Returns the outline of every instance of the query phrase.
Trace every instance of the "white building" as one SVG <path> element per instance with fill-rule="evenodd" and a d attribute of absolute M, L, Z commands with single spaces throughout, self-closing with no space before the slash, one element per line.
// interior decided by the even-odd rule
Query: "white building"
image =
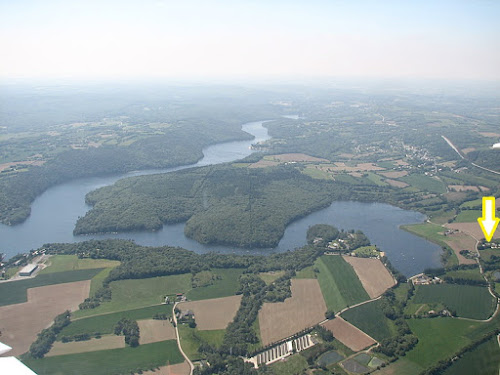
<path fill-rule="evenodd" d="M 36 264 L 29 264 L 24 267 L 23 267 L 19 273 L 20 276 L 31 276 L 31 275 L 38 267 L 38 265 Z"/>

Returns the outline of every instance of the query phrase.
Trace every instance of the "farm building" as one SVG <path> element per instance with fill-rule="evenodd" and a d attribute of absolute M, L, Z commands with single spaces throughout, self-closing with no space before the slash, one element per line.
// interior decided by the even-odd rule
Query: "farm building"
<path fill-rule="evenodd" d="M 19 273 L 20 276 L 31 276 L 31 275 L 38 267 L 38 265 L 36 264 L 29 264 L 24 267 L 23 267 Z"/>

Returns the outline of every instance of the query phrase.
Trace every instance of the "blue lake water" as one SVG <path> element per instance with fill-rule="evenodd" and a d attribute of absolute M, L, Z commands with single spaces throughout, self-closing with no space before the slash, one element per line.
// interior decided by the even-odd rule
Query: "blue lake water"
<path fill-rule="evenodd" d="M 234 161 L 245 157 L 253 153 L 250 145 L 269 139 L 266 127 L 261 126 L 265 121 L 258 121 L 242 125 L 243 130 L 255 136 L 255 140 L 247 141 L 228 142 L 210 146 L 203 150 L 204 156 L 197 164 L 160 170 L 139 171 L 120 175 L 80 179 L 50 188 L 34 201 L 30 217 L 24 223 L 14 226 L 0 225 L 0 252 L 6 253 L 7 257 L 41 247 L 44 243 L 84 241 L 93 238 L 97 239 L 112 238 L 131 239 L 142 245 L 157 246 L 165 245 L 178 246 L 200 253 L 215 251 L 226 253 L 251 254 L 265 254 L 292 250 L 305 244 L 307 228 L 315 224 L 326 223 L 345 229 L 360 229 L 378 246 L 385 252 L 394 266 L 407 276 L 421 272 L 424 268 L 440 266 L 440 247 L 421 238 L 399 229 L 399 225 L 425 221 L 425 216 L 417 212 L 404 210 L 390 205 L 378 203 L 335 202 L 326 208 L 311 214 L 290 224 L 277 247 L 272 249 L 240 249 L 235 247 L 204 245 L 186 237 L 184 233 L 184 223 L 173 225 L 167 225 L 157 232 L 136 232 L 83 236 L 73 236 L 73 230 L 77 219 L 85 214 L 91 207 L 85 204 L 85 195 L 94 189 L 112 184 L 122 178 L 148 174 L 167 173 L 182 169 Z"/>

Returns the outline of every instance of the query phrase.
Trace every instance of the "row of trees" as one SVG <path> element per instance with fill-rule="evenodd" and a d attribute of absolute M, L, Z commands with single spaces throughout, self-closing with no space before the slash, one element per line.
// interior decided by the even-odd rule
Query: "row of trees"
<path fill-rule="evenodd" d="M 31 345 L 29 351 L 30 355 L 34 358 L 43 358 L 45 354 L 49 352 L 58 335 L 60 331 L 70 323 L 70 311 L 66 311 L 55 318 L 52 326 L 41 331 L 38 335 L 36 340 Z"/>

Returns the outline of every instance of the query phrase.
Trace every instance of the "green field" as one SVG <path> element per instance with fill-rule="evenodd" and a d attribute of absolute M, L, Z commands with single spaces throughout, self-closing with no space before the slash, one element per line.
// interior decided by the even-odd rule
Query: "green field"
<path fill-rule="evenodd" d="M 79 259 L 76 255 L 56 255 L 50 257 L 49 260 L 50 266 L 40 271 L 40 274 L 44 274 L 58 272 L 78 270 L 84 269 L 105 268 L 112 268 L 117 266 L 121 263 L 119 261 L 115 261 L 102 259 L 91 259 L 87 258 L 83 259 Z"/>
<path fill-rule="evenodd" d="M 272 374 L 277 375 L 286 375 L 299 374 L 303 374 L 305 370 L 309 367 L 307 361 L 302 355 L 296 354 L 289 357 L 287 357 L 285 361 L 280 361 L 273 364 L 269 366 Z"/>
<path fill-rule="evenodd" d="M 223 341 L 225 330 L 219 330 L 201 331 L 195 328 L 190 328 L 185 324 L 179 324 L 178 327 L 182 348 L 185 353 L 189 358 L 191 360 L 199 360 L 204 358 L 204 355 L 199 352 L 198 350 L 202 342 L 206 342 L 213 346 L 217 347 L 221 345 Z"/>
<path fill-rule="evenodd" d="M 424 191 L 428 191 L 428 192 L 441 194 L 446 192 L 446 188 L 442 182 L 434 178 L 419 174 L 413 174 L 400 178 L 399 180 L 403 181 L 420 190 Z"/>
<path fill-rule="evenodd" d="M 328 309 L 332 311 L 339 311 L 346 307 L 369 299 L 368 295 L 364 289 L 352 266 L 345 261 L 341 256 L 322 256 L 316 260 L 315 266 L 319 269 L 318 280 Z"/>
<path fill-rule="evenodd" d="M 89 296 L 94 296 L 97 291 L 98 290 L 103 286 L 103 282 L 107 277 L 113 268 L 105 268 L 100 271 L 97 275 L 92 278 L 90 288 Z"/>
<path fill-rule="evenodd" d="M 368 175 L 368 179 L 374 183 L 379 186 L 386 186 L 388 185 L 385 181 L 384 182 L 385 178 L 376 174 L 372 172 L 369 172 Z"/>
<path fill-rule="evenodd" d="M 430 223 L 421 223 L 423 224 L 401 225 L 400 228 L 414 234 L 427 239 L 441 246 L 445 246 L 446 245 L 444 241 L 445 237 L 442 234 L 444 230 L 441 226 Z"/>
<path fill-rule="evenodd" d="M 175 364 L 180 363 L 185 360 L 179 351 L 175 340 L 170 340 L 156 343 L 141 345 L 135 348 L 128 347 L 124 348 L 51 357 L 36 360 L 32 359 L 25 360 L 24 363 L 39 375 L 116 375 L 129 374 L 133 372 L 138 372 L 139 369 L 151 369 L 168 364 Z"/>
<path fill-rule="evenodd" d="M 38 287 L 57 284 L 87 280 L 91 279 L 103 269 L 84 269 L 82 270 L 69 271 L 44 274 L 29 279 L 10 282 L 0 283 L 0 306 L 26 302 L 27 300 L 27 295 L 26 290 L 30 288 Z"/>
<path fill-rule="evenodd" d="M 456 312 L 457 316 L 475 319 L 487 319 L 493 313 L 495 306 L 495 301 L 488 291 L 486 287 L 452 284 L 439 284 L 435 285 L 418 286 L 414 297 L 410 302 L 415 304 L 436 303 L 442 303 L 449 309 Z"/>
<path fill-rule="evenodd" d="M 109 284 L 112 291 L 112 300 L 108 302 L 104 302 L 98 307 L 94 309 L 83 310 L 79 310 L 74 313 L 75 318 L 122 311 L 157 305 L 163 302 L 163 296 L 179 293 L 185 293 L 191 290 L 191 274 L 183 274 L 179 275 L 175 275 L 151 278 L 143 279 L 132 279 L 116 281 Z"/>
<path fill-rule="evenodd" d="M 285 271 L 272 271 L 270 272 L 263 272 L 259 273 L 259 277 L 268 285 L 275 281 L 278 278 L 285 275 Z"/>
<path fill-rule="evenodd" d="M 477 218 L 482 217 L 482 212 L 479 210 L 464 210 L 459 213 L 455 219 L 454 222 L 460 223 L 467 222 L 477 222 Z"/>
<path fill-rule="evenodd" d="M 434 318 L 432 319 L 411 319 L 407 321 L 414 334 L 418 337 L 419 341 L 415 348 L 410 351 L 406 354 L 405 358 L 425 368 L 431 366 L 441 359 L 450 356 L 466 345 L 471 341 L 468 336 L 477 327 L 484 323 L 466 321 L 452 318 Z"/>
<path fill-rule="evenodd" d="M 205 287 L 200 287 L 192 289 L 187 293 L 187 298 L 190 300 L 198 300 L 225 297 L 235 295 L 239 287 L 239 276 L 243 273 L 244 269 L 214 269 L 211 271 L 221 279 L 215 280 L 213 284 Z"/>
<path fill-rule="evenodd" d="M 500 350 L 496 335 L 488 341 L 480 345 L 472 351 L 466 353 L 457 361 L 452 364 L 444 373 L 444 375 L 468 375 L 472 374 L 491 375 L 498 375 L 500 366 Z"/>
<path fill-rule="evenodd" d="M 171 317 L 173 305 L 158 305 L 144 308 L 96 316 L 75 320 L 63 329 L 57 337 L 70 336 L 83 333 L 100 333 L 104 334 L 113 332 L 114 327 L 121 318 L 127 318 L 135 320 L 144 319 L 150 319 L 157 313 L 166 314 Z"/>
<path fill-rule="evenodd" d="M 312 279 L 316 278 L 316 275 L 312 266 L 310 266 L 305 268 L 304 268 L 297 272 L 295 278 L 300 279 Z"/>
<path fill-rule="evenodd" d="M 342 313 L 342 318 L 354 325 L 378 341 L 388 338 L 392 336 L 389 319 L 383 314 L 381 307 L 381 300 L 377 300 L 372 302 L 350 309 Z"/>
<path fill-rule="evenodd" d="M 478 268 L 473 268 L 475 269 L 458 270 L 446 272 L 446 276 L 449 276 L 453 278 L 465 279 L 479 281 L 484 281 L 484 279 L 480 273 Z"/>

